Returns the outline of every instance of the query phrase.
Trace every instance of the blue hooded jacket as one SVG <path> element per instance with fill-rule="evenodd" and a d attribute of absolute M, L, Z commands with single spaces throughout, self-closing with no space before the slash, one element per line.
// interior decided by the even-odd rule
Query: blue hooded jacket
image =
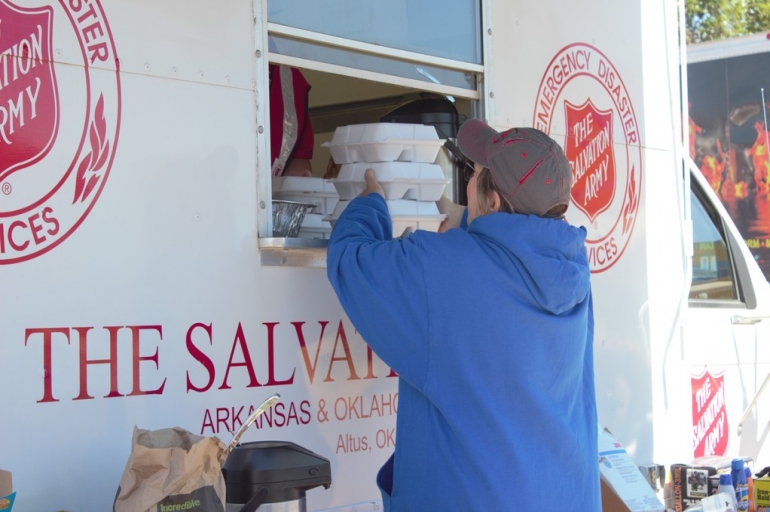
<path fill-rule="evenodd" d="M 442 234 L 418 230 L 403 239 L 392 239 L 392 226 L 386 203 L 379 193 L 353 199 L 338 219 L 328 245 L 327 275 L 348 317 L 377 355 L 399 374 L 399 394 L 395 452 L 381 469 L 377 477 L 386 511 L 437 510 L 556 511 L 592 512 L 601 510 L 597 438 L 597 418 L 593 366 L 593 319 L 589 269 L 584 244 L 586 231 L 562 221 L 521 214 L 494 213 L 476 218 L 466 229 L 452 229 Z"/>

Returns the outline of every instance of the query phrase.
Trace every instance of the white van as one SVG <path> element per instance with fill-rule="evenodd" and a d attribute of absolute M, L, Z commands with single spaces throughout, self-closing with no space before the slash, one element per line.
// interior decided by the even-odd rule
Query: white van
<path fill-rule="evenodd" d="M 699 173 L 684 163 L 678 3 L 674 1 L 459 0 L 390 2 L 267 0 L 132 2 L 0 0 L 0 333 L 0 468 L 12 471 L 17 510 L 108 511 L 129 454 L 133 426 L 153 430 L 176 426 L 226 442 L 254 409 L 275 392 L 282 396 L 247 432 L 242 441 L 290 440 L 331 461 L 332 485 L 307 491 L 308 510 L 376 510 L 382 506 L 374 475 L 392 451 L 398 400 L 395 375 L 369 350 L 342 311 L 325 277 L 325 221 L 298 238 L 274 237 L 269 144 L 268 63 L 298 67 L 311 85 L 309 111 L 315 134 L 313 174 L 321 183 L 331 156 L 327 147 L 337 127 L 382 121 L 413 100 L 438 99 L 457 110 L 455 119 L 479 117 L 498 127 L 535 126 L 551 134 L 564 148 L 576 171 L 569 222 L 587 226 L 596 314 L 595 360 L 600 423 L 614 433 L 638 463 L 688 462 L 698 454 L 745 455 L 763 461 L 770 412 L 767 397 L 753 401 L 770 370 L 766 318 L 770 317 L 770 289 L 731 220 Z M 450 150 L 442 149 L 437 160 L 450 183 L 443 193 L 459 201 L 463 191 Z"/>

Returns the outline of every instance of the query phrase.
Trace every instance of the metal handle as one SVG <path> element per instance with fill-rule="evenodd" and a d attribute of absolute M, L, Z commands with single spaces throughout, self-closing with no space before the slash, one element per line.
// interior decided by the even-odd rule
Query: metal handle
<path fill-rule="evenodd" d="M 236 433 L 227 448 L 225 454 L 229 455 L 232 450 L 238 445 L 240 439 L 252 423 L 266 410 L 280 400 L 280 394 L 275 394 L 265 400 L 243 424 Z"/>
<path fill-rule="evenodd" d="M 732 324 L 749 325 L 756 324 L 765 320 L 770 319 L 770 315 L 760 316 L 750 316 L 734 315 L 731 319 Z"/>
<path fill-rule="evenodd" d="M 753 399 L 745 411 L 739 423 L 737 429 L 737 433 L 739 437 L 742 432 L 742 427 L 744 423 L 750 414 L 751 411 L 756 404 L 760 396 L 763 392 L 765 388 L 770 380 L 770 372 L 765 379 L 762 385 L 755 395 Z"/>
<path fill-rule="evenodd" d="M 255 512 L 259 507 L 264 502 L 268 495 L 269 491 L 268 487 L 263 486 L 259 490 L 241 509 L 240 512 Z"/>

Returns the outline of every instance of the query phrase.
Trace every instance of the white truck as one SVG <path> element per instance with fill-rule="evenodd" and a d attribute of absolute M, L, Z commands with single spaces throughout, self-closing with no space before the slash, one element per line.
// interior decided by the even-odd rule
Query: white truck
<path fill-rule="evenodd" d="M 767 206 L 770 178 L 768 163 L 768 149 L 769 145 L 767 105 L 770 98 L 770 34 L 760 34 L 692 44 L 687 47 L 687 81 L 690 121 L 690 154 L 731 215 L 748 246 L 766 276 L 770 275 L 770 210 Z"/>
<path fill-rule="evenodd" d="M 761 462 L 766 457 L 770 396 L 756 398 L 770 369 L 766 319 L 770 318 L 770 287 L 716 195 L 688 160 L 683 143 L 685 94 L 678 73 L 685 52 L 679 38 L 682 1 L 480 0 L 368 2 L 350 1 L 186 0 L 113 2 L 97 0 L 0 0 L 0 468 L 12 471 L 17 511 L 109 511 L 129 453 L 132 429 L 180 428 L 227 441 L 252 410 L 274 392 L 282 397 L 244 436 L 243 442 L 272 439 L 292 441 L 332 461 L 332 486 L 308 491 L 308 510 L 377 510 L 381 505 L 374 474 L 392 451 L 398 400 L 395 375 L 372 353 L 341 310 L 325 275 L 325 239 L 272 237 L 268 63 L 298 67 L 311 85 L 310 114 L 316 135 L 313 169 L 320 178 L 330 158 L 324 145 L 338 126 L 376 122 L 407 101 L 431 95 L 448 99 L 462 116 L 483 118 L 497 127 L 536 126 L 560 141 L 572 163 L 575 181 L 568 221 L 587 227 L 595 303 L 595 364 L 600 424 L 613 432 L 638 464 L 688 462 L 697 455 L 745 455 Z M 451 156 L 442 154 L 450 199 L 461 195 Z"/>

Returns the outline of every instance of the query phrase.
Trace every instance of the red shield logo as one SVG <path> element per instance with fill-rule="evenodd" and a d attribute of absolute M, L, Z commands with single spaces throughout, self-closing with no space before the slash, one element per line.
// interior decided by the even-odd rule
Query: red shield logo
<path fill-rule="evenodd" d="M 727 453 L 728 443 L 728 425 L 725 398 L 724 374 L 712 374 L 707 371 L 699 376 L 691 376 L 692 396 L 693 441 L 694 457 L 714 455 L 723 456 Z"/>
<path fill-rule="evenodd" d="M 612 202 L 615 191 L 616 170 L 614 153 L 612 124 L 613 110 L 599 111 L 589 99 L 579 107 L 565 101 L 566 125 L 567 131 L 565 153 L 572 167 L 573 176 L 572 199 L 577 208 L 587 215 L 591 223 L 602 212 L 608 209 Z"/>
<path fill-rule="evenodd" d="M 52 27 L 53 9 L 48 6 L 35 9 L 21 8 L 5 1 L 0 3 L 0 183 L 14 172 L 29 166 L 43 158 L 50 150 L 56 137 L 59 121 L 58 97 L 52 51 Z"/>

